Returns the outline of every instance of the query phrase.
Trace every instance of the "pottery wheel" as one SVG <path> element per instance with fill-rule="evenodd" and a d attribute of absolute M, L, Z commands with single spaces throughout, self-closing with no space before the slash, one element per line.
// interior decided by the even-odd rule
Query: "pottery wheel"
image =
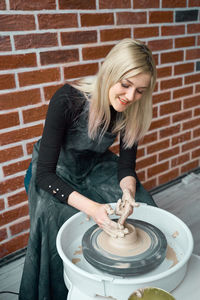
<path fill-rule="evenodd" d="M 163 233 L 155 226 L 149 223 L 139 220 L 128 219 L 126 226 L 128 228 L 130 233 L 134 230 L 137 235 L 127 235 L 126 239 L 122 238 L 113 238 L 109 236 L 107 240 L 105 237 L 106 233 L 96 225 L 93 226 L 86 231 L 82 239 L 82 243 L 83 255 L 88 262 L 96 268 L 107 273 L 119 276 L 131 276 L 144 274 L 154 269 L 163 262 L 166 256 L 167 245 L 167 241 Z"/>

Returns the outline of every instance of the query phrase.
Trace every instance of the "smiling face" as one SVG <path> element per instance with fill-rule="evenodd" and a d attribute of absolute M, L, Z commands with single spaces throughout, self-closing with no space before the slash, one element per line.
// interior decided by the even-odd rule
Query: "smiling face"
<path fill-rule="evenodd" d="M 132 77 L 125 78 L 118 82 L 112 86 L 111 87 L 109 91 L 109 98 L 110 104 L 116 111 L 121 112 L 125 111 L 133 102 L 138 101 L 142 98 L 143 94 L 148 88 L 150 84 L 151 76 L 149 73 L 141 73 Z"/>

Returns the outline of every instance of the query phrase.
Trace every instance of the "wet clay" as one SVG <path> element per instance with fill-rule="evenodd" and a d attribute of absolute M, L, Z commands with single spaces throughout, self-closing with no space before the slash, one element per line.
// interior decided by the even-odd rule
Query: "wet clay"
<path fill-rule="evenodd" d="M 130 232 L 123 237 L 119 237 L 115 238 L 110 236 L 105 232 L 103 231 L 98 235 L 97 239 L 97 243 L 99 247 L 111 254 L 121 256 L 123 257 L 132 256 L 138 255 L 144 252 L 149 248 L 151 244 L 151 240 L 149 236 L 146 232 L 139 228 L 135 228 L 133 225 L 129 224 L 125 224 L 125 226 L 128 230 Z"/>
<path fill-rule="evenodd" d="M 76 264 L 81 260 L 78 258 L 73 258 L 72 261 L 72 263 Z"/>
<path fill-rule="evenodd" d="M 171 248 L 168 244 L 167 248 L 166 259 L 171 260 L 173 263 L 171 267 L 169 268 L 171 268 L 177 264 L 178 262 L 178 260 L 175 252 L 173 248 Z"/>

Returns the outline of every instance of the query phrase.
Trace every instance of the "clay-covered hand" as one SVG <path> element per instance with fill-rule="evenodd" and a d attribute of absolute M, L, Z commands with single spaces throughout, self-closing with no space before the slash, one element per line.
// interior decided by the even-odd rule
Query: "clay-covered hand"
<path fill-rule="evenodd" d="M 98 226 L 104 230 L 107 234 L 113 237 L 122 237 L 129 232 L 127 230 L 123 225 L 117 223 L 117 222 L 111 220 L 108 216 L 114 214 L 114 210 L 112 208 L 109 204 L 98 204 L 98 208 L 93 216 L 94 221 L 96 222 Z"/>
<path fill-rule="evenodd" d="M 133 208 L 139 206 L 139 204 L 135 202 L 135 200 L 130 190 L 126 189 L 124 189 L 123 192 L 122 199 L 119 199 L 116 205 L 115 214 L 120 216 L 118 223 L 122 225 L 124 224 L 128 216 L 132 214 L 133 212 Z"/>

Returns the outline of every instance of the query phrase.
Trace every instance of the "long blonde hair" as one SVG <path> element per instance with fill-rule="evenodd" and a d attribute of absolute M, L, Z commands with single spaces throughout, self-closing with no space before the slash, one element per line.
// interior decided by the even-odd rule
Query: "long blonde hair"
<path fill-rule="evenodd" d="M 119 114 L 112 132 L 116 133 L 123 130 L 123 142 L 125 146 L 129 148 L 144 136 L 150 125 L 152 117 L 152 93 L 154 89 L 156 80 L 156 67 L 150 50 L 142 42 L 131 39 L 124 39 L 114 46 L 106 57 L 96 76 L 92 78 L 85 78 L 80 81 L 74 86 L 86 94 L 90 93 L 90 101 L 88 131 L 89 136 L 94 139 L 98 135 L 102 137 L 108 128 L 111 118 L 110 113 L 109 90 L 115 84 L 125 78 L 129 78 L 141 73 L 151 73 L 151 81 L 147 90 L 139 101 L 134 102 L 123 112 Z"/>

